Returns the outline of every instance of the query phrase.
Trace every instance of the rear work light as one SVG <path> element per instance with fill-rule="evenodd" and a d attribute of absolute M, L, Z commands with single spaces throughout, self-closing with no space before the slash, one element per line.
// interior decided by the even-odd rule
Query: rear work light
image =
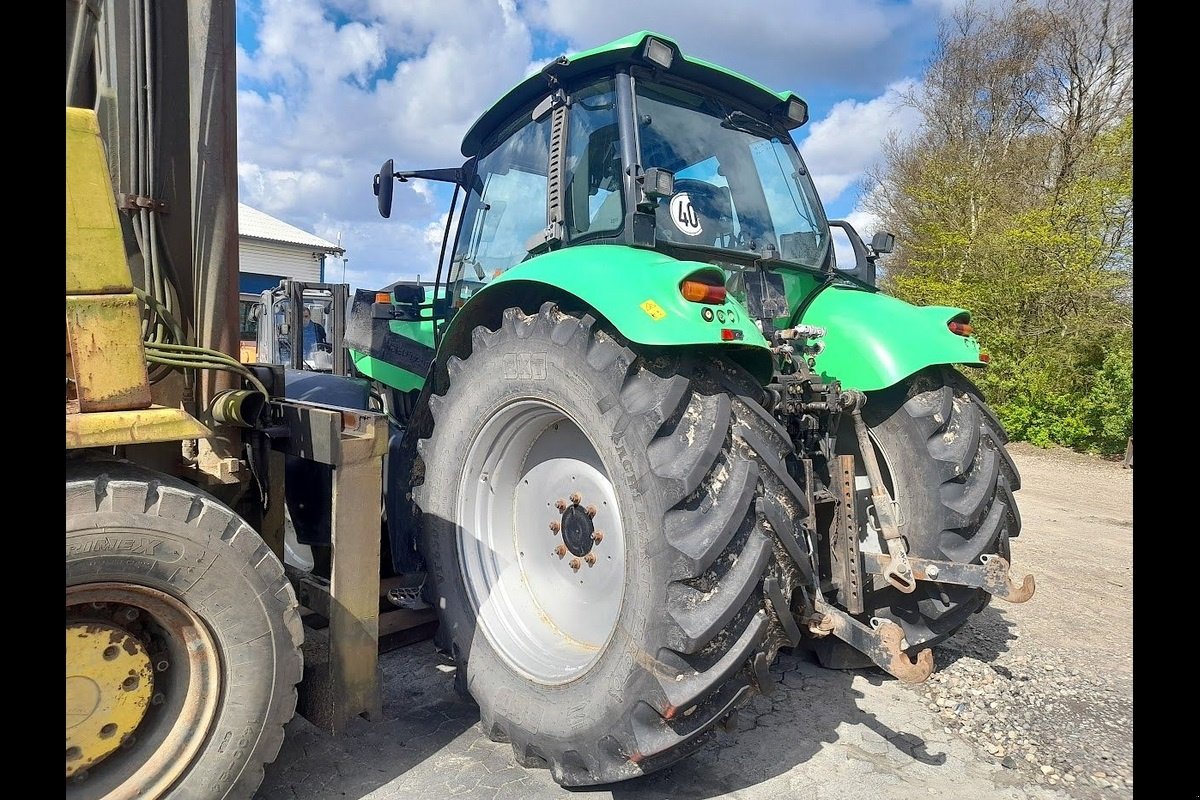
<path fill-rule="evenodd" d="M 962 336 L 968 336 L 973 332 L 973 328 L 970 324 L 957 322 L 949 322 L 948 325 L 949 330 L 953 333 Z"/>
<path fill-rule="evenodd" d="M 712 285 L 698 281 L 686 280 L 680 286 L 681 292 L 685 299 L 691 302 L 710 304 L 723 304 L 726 300 L 726 287 L 718 285 Z"/>
<path fill-rule="evenodd" d="M 643 57 L 647 60 L 655 64 L 664 69 L 670 69 L 673 59 L 673 48 L 668 44 L 662 41 L 652 38 L 647 38 L 643 50 Z"/>

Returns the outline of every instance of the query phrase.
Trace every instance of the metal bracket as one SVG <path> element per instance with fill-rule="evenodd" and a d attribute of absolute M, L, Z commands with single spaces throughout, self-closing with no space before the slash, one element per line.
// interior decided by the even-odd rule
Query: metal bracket
<path fill-rule="evenodd" d="M 117 206 L 119 210 L 126 211 L 136 211 L 144 209 L 150 210 L 159 213 L 167 213 L 167 204 L 163 202 L 150 197 L 138 195 L 122 193 L 118 193 L 117 198 Z"/>
<path fill-rule="evenodd" d="M 934 660 L 932 651 L 927 648 L 918 652 L 914 658 L 903 652 L 906 645 L 902 628 L 893 622 L 872 617 L 870 627 L 817 597 L 814 604 L 816 611 L 822 617 L 821 628 L 830 627 L 833 634 L 865 654 L 878 666 L 905 683 L 922 683 L 934 672 Z"/>
<path fill-rule="evenodd" d="M 861 575 L 855 485 L 854 457 L 849 455 L 837 456 L 834 462 L 835 473 L 832 477 L 839 501 L 832 527 L 832 540 L 830 544 L 831 568 L 831 577 L 839 592 L 838 599 L 850 614 L 862 613 L 864 609 L 864 593 Z"/>
<path fill-rule="evenodd" d="M 1009 562 L 998 554 L 981 555 L 982 564 L 977 565 L 916 558 L 909 558 L 914 577 L 920 580 L 982 588 L 994 596 L 1012 603 L 1023 603 L 1030 599 L 1035 591 L 1035 580 L 1032 574 L 1025 575 L 1019 586 L 1011 579 Z M 873 574 L 884 574 L 890 559 L 882 554 L 865 553 L 864 558 L 867 571 Z"/>

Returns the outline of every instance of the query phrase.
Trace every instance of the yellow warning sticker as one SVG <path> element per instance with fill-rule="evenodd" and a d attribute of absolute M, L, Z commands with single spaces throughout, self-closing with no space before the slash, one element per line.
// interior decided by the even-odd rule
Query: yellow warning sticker
<path fill-rule="evenodd" d="M 654 321 L 660 321 L 667 316 L 666 312 L 652 299 L 648 299 L 639 305 Z"/>

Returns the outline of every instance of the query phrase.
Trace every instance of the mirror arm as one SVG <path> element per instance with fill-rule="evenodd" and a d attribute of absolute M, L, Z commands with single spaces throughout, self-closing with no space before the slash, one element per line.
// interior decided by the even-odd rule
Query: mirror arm
<path fill-rule="evenodd" d="M 393 173 L 392 177 L 401 182 L 407 182 L 410 178 L 414 178 L 444 182 L 453 183 L 463 187 L 464 177 L 464 172 L 462 168 L 445 168 L 439 169 L 400 171 Z"/>

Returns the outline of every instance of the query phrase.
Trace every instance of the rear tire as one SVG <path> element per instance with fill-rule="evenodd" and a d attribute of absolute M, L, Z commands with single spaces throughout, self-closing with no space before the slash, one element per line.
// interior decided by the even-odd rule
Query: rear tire
<path fill-rule="evenodd" d="M 432 433 L 419 443 L 421 484 L 413 492 L 422 514 L 422 548 L 430 567 L 428 587 L 440 615 L 439 642 L 457 660 L 459 680 L 479 704 L 482 729 L 493 741 L 510 741 L 519 764 L 550 769 L 555 782 L 570 786 L 611 783 L 651 772 L 694 752 L 769 677 L 766 668 L 783 642 L 778 621 L 761 593 L 763 576 L 772 575 L 787 589 L 795 578 L 778 536 L 799 536 L 791 521 L 805 517 L 803 494 L 783 465 L 792 448 L 784 432 L 759 405 L 757 384 L 740 368 L 723 362 L 693 361 L 667 354 L 642 357 L 593 324 L 547 303 L 533 316 L 508 308 L 499 329 L 475 328 L 470 356 L 448 361 L 449 388 L 431 398 Z M 582 483 L 581 506 L 596 505 L 594 526 L 606 535 L 584 555 L 596 555 L 597 563 L 571 570 L 569 559 L 578 556 L 580 511 L 553 507 Z M 553 550 L 571 541 L 574 546 L 559 560 Z"/>
<path fill-rule="evenodd" d="M 887 389 L 869 393 L 863 412 L 888 487 L 899 506 L 900 530 L 913 557 L 978 564 L 981 555 L 997 553 L 1010 560 L 1009 539 L 1020 534 L 1021 519 L 1012 493 L 1021 486 L 1018 472 L 1004 445 L 1009 441 L 997 418 L 971 382 L 950 367 L 930 367 Z M 864 618 L 875 616 L 894 621 L 902 627 L 911 652 L 929 647 L 948 638 L 991 599 L 983 589 L 921 581 L 912 594 L 903 594 L 875 575 Z M 867 529 L 865 507 L 870 501 L 865 472 L 858 457 L 860 541 L 863 550 L 886 552 L 881 533 Z M 815 648 L 821 662 L 835 668 L 865 666 L 871 662 L 864 656 L 857 660 L 842 647 Z M 859 454 L 851 421 L 846 419 L 838 440 L 840 452 Z"/>
<path fill-rule="evenodd" d="M 66 489 L 66 559 L 68 655 L 73 638 L 84 646 L 96 630 L 113 631 L 153 667 L 153 703 L 143 696 L 144 717 L 119 731 L 126 743 L 67 781 L 68 800 L 104 797 L 133 797 L 185 799 L 249 798 L 262 781 L 264 765 L 274 760 L 283 741 L 283 726 L 293 717 L 302 666 L 300 647 L 303 635 L 296 597 L 279 561 L 253 529 L 225 505 L 187 483 L 121 461 L 68 462 Z M 106 672 L 76 675 L 68 656 L 68 704 L 72 701 L 71 685 L 85 685 L 87 695 L 112 691 Z M 91 702 L 68 719 L 68 758 L 72 757 L 72 735 L 93 711 Z M 96 736 L 76 733 L 85 751 L 104 746 Z M 164 746 L 158 739 L 181 741 L 177 749 Z"/>

